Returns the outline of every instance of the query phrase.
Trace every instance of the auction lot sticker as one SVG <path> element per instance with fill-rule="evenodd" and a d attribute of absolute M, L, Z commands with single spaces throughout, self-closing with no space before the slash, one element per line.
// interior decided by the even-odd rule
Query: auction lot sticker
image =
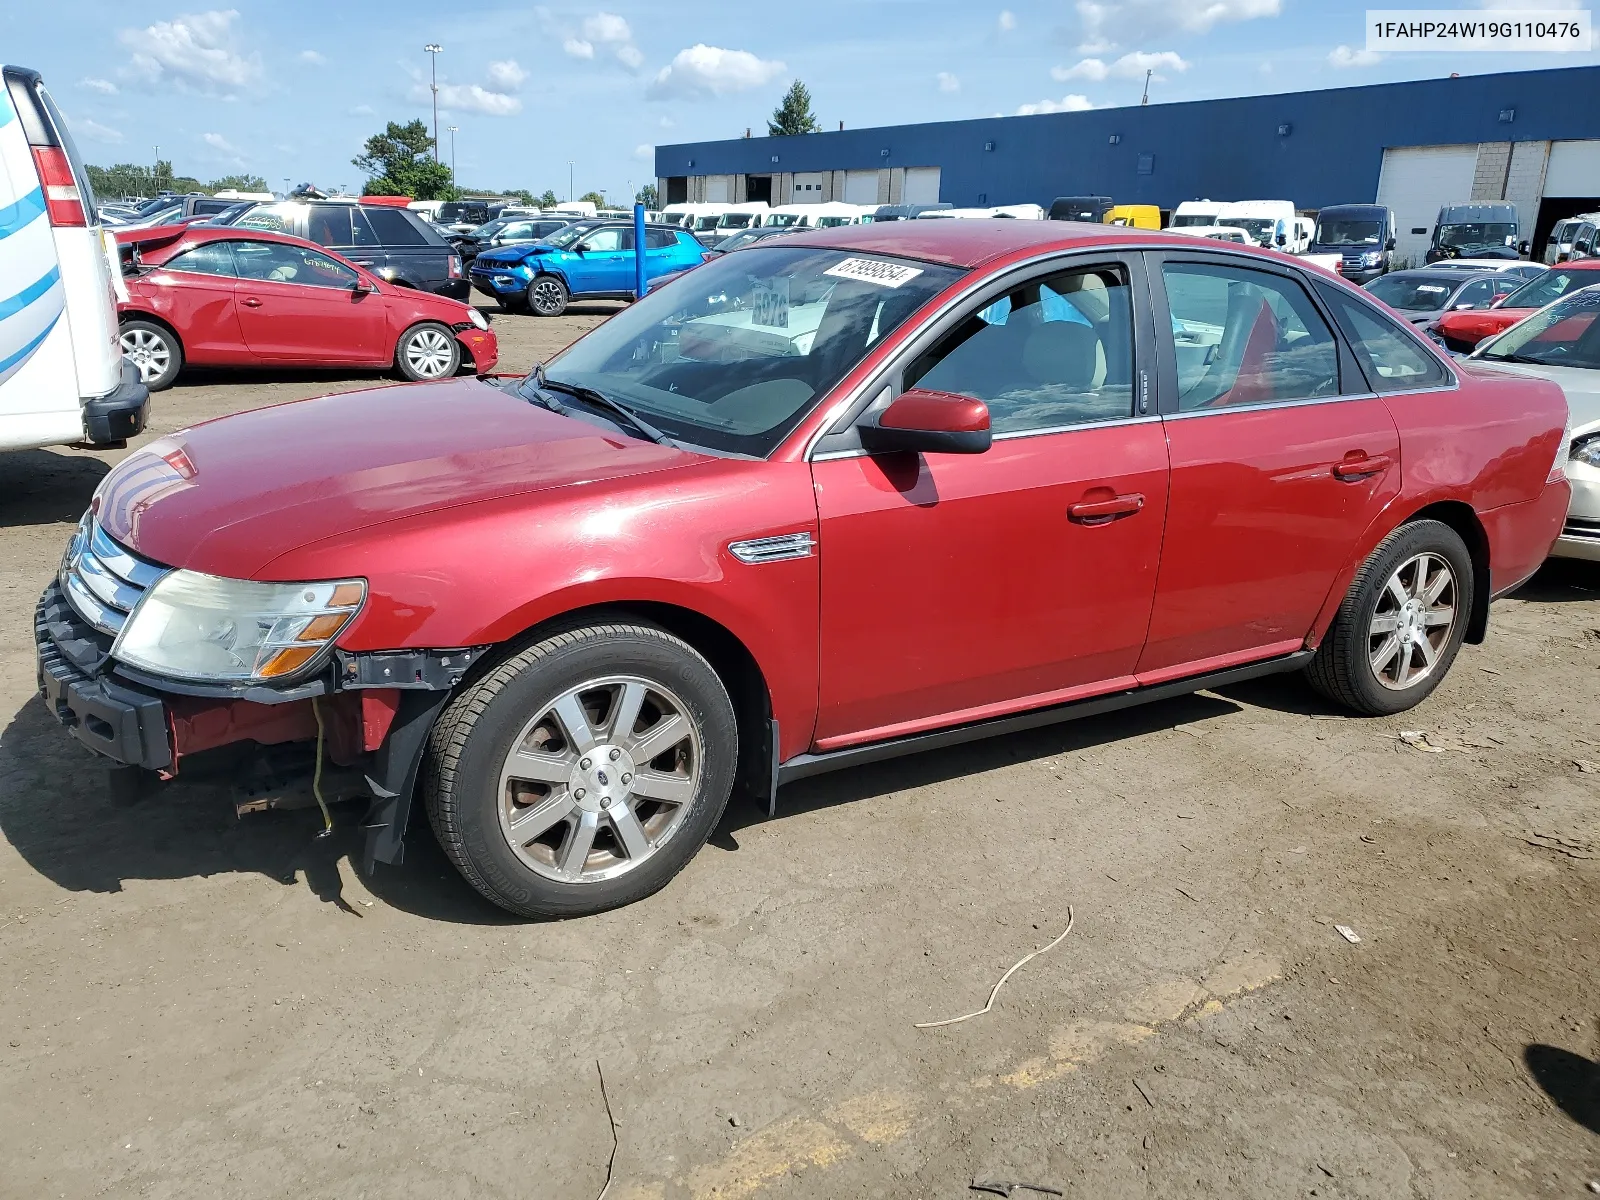
<path fill-rule="evenodd" d="M 1366 14 L 1366 50 L 1373 52 L 1465 51 L 1588 52 L 1592 49 L 1592 11 L 1585 9 L 1481 8 L 1466 10 L 1368 10 Z"/>
<path fill-rule="evenodd" d="M 920 269 L 909 267 L 901 264 L 861 258 L 848 258 L 825 271 L 824 275 L 897 288 L 924 272 Z"/>

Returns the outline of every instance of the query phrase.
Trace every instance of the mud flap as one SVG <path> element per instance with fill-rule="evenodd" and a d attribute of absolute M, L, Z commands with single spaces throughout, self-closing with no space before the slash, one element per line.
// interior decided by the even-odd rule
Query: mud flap
<path fill-rule="evenodd" d="M 449 691 L 404 691 L 387 738 L 375 757 L 374 766 L 365 779 L 374 796 L 362 824 L 366 832 L 361 871 L 370 876 L 377 861 L 394 866 L 403 863 L 405 834 L 414 790 L 427 739 L 441 709 L 451 696 Z"/>

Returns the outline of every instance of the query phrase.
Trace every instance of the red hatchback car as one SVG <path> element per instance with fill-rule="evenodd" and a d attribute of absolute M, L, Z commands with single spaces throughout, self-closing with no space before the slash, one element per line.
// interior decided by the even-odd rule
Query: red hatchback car
<path fill-rule="evenodd" d="M 184 365 L 395 368 L 408 381 L 434 380 L 454 375 L 466 361 L 479 373 L 491 372 L 498 359 L 497 338 L 482 314 L 468 304 L 384 281 L 316 244 L 286 235 L 231 227 L 169 226 L 120 232 L 117 241 L 127 249 L 125 277 L 128 299 L 118 304 L 122 347 L 151 391 L 172 386 Z"/>
<path fill-rule="evenodd" d="M 780 783 L 826 770 L 1097 712 L 1260 675 L 1302 669 L 1320 692 L 1359 714 L 1405 711 L 1437 688 L 1462 644 L 1484 639 L 1490 601 L 1531 576 L 1559 534 L 1567 508 L 1563 395 L 1554 385 L 1447 358 L 1352 286 L 1282 255 L 1132 229 L 985 220 L 853 226 L 781 238 L 708 263 L 621 312 L 523 379 L 455 380 L 292 403 L 215 420 L 144 446 L 105 478 L 37 611 L 38 668 L 46 701 L 82 743 L 124 765 L 121 782 L 178 774 L 221 745 L 249 764 L 241 808 L 312 799 L 289 783 L 323 769 L 319 794 L 368 798 L 366 863 L 398 861 L 414 793 L 463 877 L 494 902 L 518 914 L 584 914 L 639 899 L 667 883 L 713 831 L 736 784 L 773 806 Z"/>
<path fill-rule="evenodd" d="M 1447 313 L 1434 324 L 1432 331 L 1452 352 L 1469 353 L 1485 340 L 1496 335 L 1569 292 L 1600 282 L 1600 259 L 1564 263 L 1539 275 L 1495 303 L 1491 308 Z"/>

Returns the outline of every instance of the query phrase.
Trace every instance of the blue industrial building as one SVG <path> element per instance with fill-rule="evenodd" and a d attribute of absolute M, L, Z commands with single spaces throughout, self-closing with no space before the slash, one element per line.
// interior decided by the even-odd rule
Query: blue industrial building
<path fill-rule="evenodd" d="M 1325 90 L 1085 111 L 859 129 L 782 138 L 745 138 L 657 147 L 656 172 L 663 201 L 726 201 L 893 203 L 938 199 L 961 207 L 1033 202 L 1048 206 L 1054 196 L 1094 194 L 1169 209 L 1184 199 L 1288 199 L 1306 211 L 1341 202 L 1382 200 L 1394 206 L 1404 231 L 1433 216 L 1438 203 L 1509 198 L 1521 206 L 1525 233 L 1600 202 L 1600 66 L 1433 79 Z M 1544 185 L 1555 174 L 1559 196 Z"/>

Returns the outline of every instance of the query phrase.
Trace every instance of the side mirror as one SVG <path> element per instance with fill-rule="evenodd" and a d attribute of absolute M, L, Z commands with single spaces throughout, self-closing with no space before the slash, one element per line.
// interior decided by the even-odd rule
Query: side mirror
<path fill-rule="evenodd" d="M 367 280 L 359 276 L 350 289 L 354 297 L 358 297 L 373 293 L 377 289 Z"/>
<path fill-rule="evenodd" d="M 964 395 L 921 389 L 910 389 L 900 395 L 872 421 L 857 426 L 861 442 L 870 453 L 902 452 L 981 453 L 991 448 L 992 436 L 989 410 L 984 402 Z"/>
<path fill-rule="evenodd" d="M 1528 254 L 1530 251 L 1530 242 L 1525 240 L 1518 245 L 1519 253 L 1524 254 Z"/>
<path fill-rule="evenodd" d="M 1286 235 L 1281 233 L 1276 235 L 1275 240 L 1276 245 L 1280 247 L 1286 245 L 1287 241 Z"/>
<path fill-rule="evenodd" d="M 1387 241 L 1385 245 L 1386 251 L 1393 251 L 1396 247 L 1396 238 L 1391 236 Z"/>

